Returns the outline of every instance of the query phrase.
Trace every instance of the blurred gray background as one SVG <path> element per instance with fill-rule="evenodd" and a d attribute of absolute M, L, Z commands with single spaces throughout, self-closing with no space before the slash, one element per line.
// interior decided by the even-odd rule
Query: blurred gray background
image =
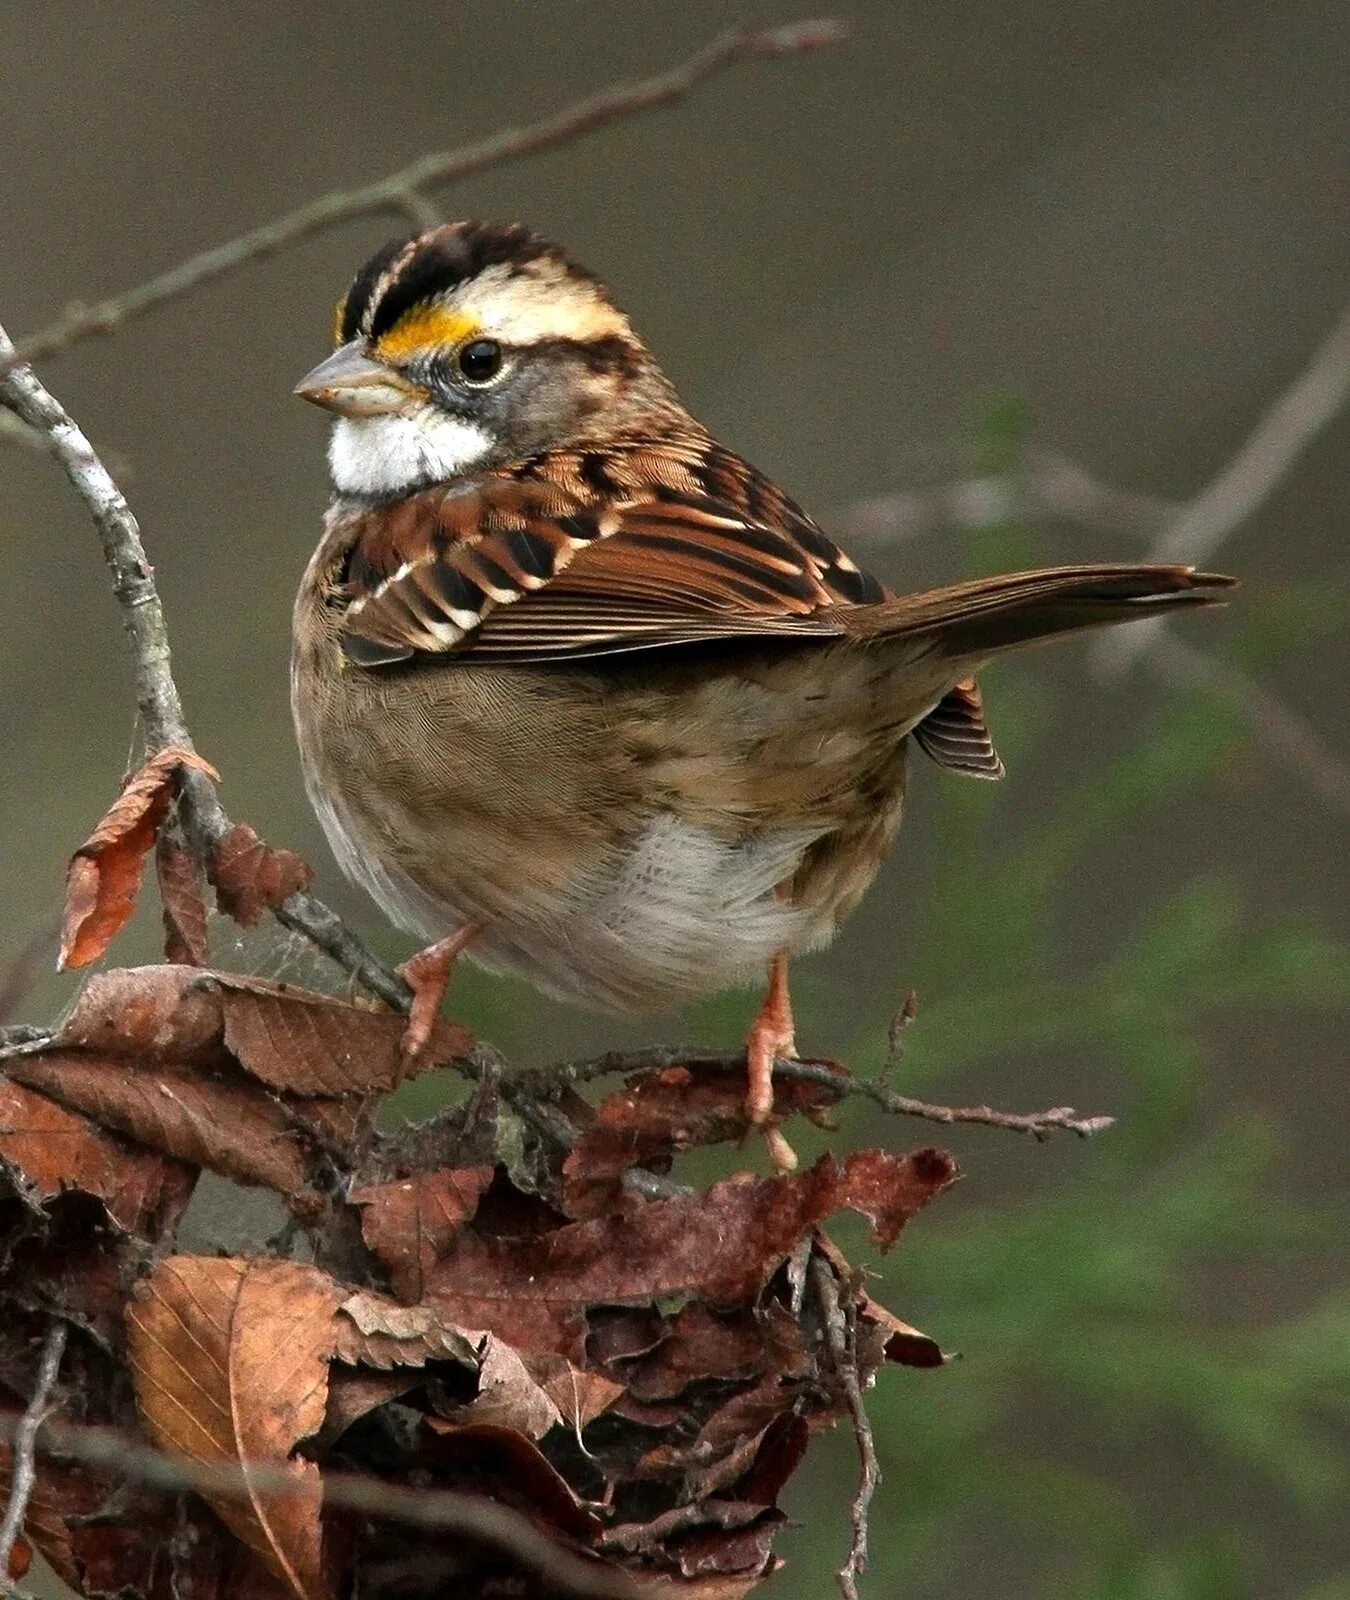
<path fill-rule="evenodd" d="M 832 525 L 860 500 L 971 477 L 1032 447 L 1061 451 L 1106 481 L 1170 499 L 1193 495 L 1298 372 L 1350 296 L 1347 254 L 1350 10 L 1330 0 L 853 4 L 854 42 L 822 56 L 732 70 L 684 103 L 438 193 L 446 215 L 522 219 L 557 237 L 607 280 L 698 415 Z M 1240 1448 L 1207 1441 L 1193 1394 L 1133 1404 L 1120 1374 L 1087 1406 L 1031 1358 L 1000 1370 L 977 1305 L 965 1319 L 959 1243 L 925 1272 L 921 1231 L 953 1242 L 1031 1207 L 1072 1204 L 1104 1160 L 1116 1161 L 1112 1207 L 1057 1235 L 1071 1257 L 1085 1231 L 1131 1233 L 1130 1197 L 1189 1164 L 1234 1116 L 1269 1133 L 1268 1160 L 1243 1207 L 1300 1206 L 1287 1244 L 1168 1255 L 1181 1341 L 1241 1336 L 1258 1386 L 1263 1330 L 1332 1296 L 1344 1231 L 1345 1022 L 1325 941 L 1312 980 L 1259 980 L 1187 1015 L 1198 1066 L 1185 1104 L 1154 1143 L 1033 1146 L 990 1131 L 952 1137 L 968 1179 L 901 1243 L 885 1285 L 896 1308 L 968 1358 L 940 1374 L 886 1374 L 873 1593 L 1172 1597 L 1350 1595 L 1343 1518 Z M 15 337 L 326 190 L 375 178 L 419 154 L 537 117 L 616 77 L 665 66 L 734 20 L 790 19 L 793 4 L 626 3 L 168 4 L 49 1 L 0 7 L 1 318 Z M 314 861 L 322 889 L 393 959 L 408 952 L 336 875 L 301 792 L 286 706 L 289 607 L 326 498 L 322 421 L 289 390 L 326 347 L 332 304 L 361 259 L 403 224 L 371 217 L 314 237 L 44 365 L 43 376 L 125 474 L 168 606 L 178 678 L 199 747 L 221 769 L 230 812 Z M 965 883 L 1127 759 L 1178 711 L 1204 724 L 1205 708 L 1148 672 L 1100 682 L 1074 644 L 991 673 L 985 691 L 1011 776 L 979 800 L 923 762 L 897 856 L 838 946 L 799 972 L 802 1047 L 875 1064 L 898 996 L 922 977 L 913 1082 L 943 1098 L 1136 1114 L 1168 1093 L 1168 1058 L 1134 1072 L 1063 1028 L 986 1055 L 936 1046 L 987 1026 L 980 1012 L 949 1006 L 924 1056 L 925 996 L 981 990 L 938 864 L 947 848 L 967 851 Z M 129 664 L 91 526 L 50 464 L 0 443 L 6 622 L 0 646 L 0 963 L 53 921 L 68 855 L 114 795 L 132 738 Z M 1051 954 L 1035 981 L 1066 983 L 1123 948 L 1197 871 L 1220 885 L 1238 947 L 1294 920 L 1324 941 L 1345 935 L 1345 809 L 1245 735 L 1201 782 L 1149 805 L 1149 780 L 1035 913 Z M 1344 515 L 1350 415 L 1340 416 L 1215 561 L 1246 584 L 1236 611 L 1190 623 L 1185 637 L 1224 658 L 1260 634 L 1258 676 L 1345 761 Z M 746 996 L 667 1023 L 617 1023 L 560 1010 L 513 986 L 466 974 L 450 1005 L 521 1060 L 651 1038 L 738 1039 L 752 1004 Z M 991 564 L 1142 556 L 1142 535 L 1028 522 L 975 543 L 957 530 L 852 548 L 892 584 L 919 586 Z M 838 1440 L 796 1490 L 778 1595 L 821 1595 L 843 1544 L 850 1444 Z M 319 969 L 269 934 L 232 958 L 309 980 Z M 917 1408 L 960 1423 L 946 1460 L 917 1442 Z M 24 1015 L 41 1020 L 74 991 L 45 967 Z M 114 959 L 153 958 L 153 895 Z M 1060 1326 L 1089 1325 L 1102 1308 L 1082 1285 L 1059 1299 Z M 1025 1250 L 1007 1273 L 1044 1287 L 1061 1263 Z M 1308 1369 L 1312 1411 L 1338 1405 L 1327 1366 Z M 1343 1466 L 1330 1435 L 1318 1433 L 1324 1487 Z M 849 1136 L 922 1137 L 856 1116 Z M 1105 1487 L 1068 1512 L 1075 1472 Z M 1096 1505 L 1123 1517 L 1105 1548 Z"/>

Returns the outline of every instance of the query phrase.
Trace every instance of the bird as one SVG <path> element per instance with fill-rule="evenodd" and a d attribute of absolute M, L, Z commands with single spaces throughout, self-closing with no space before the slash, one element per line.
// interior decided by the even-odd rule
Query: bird
<path fill-rule="evenodd" d="M 327 456 L 333 497 L 294 607 L 290 694 L 305 786 L 339 864 L 421 948 L 400 970 L 414 991 L 404 1048 L 423 1050 L 459 954 L 563 1000 L 613 1012 L 653 1011 L 763 978 L 765 995 L 746 1032 L 746 1121 L 764 1133 L 776 1168 L 793 1164 L 774 1117 L 773 1062 L 796 1053 L 788 960 L 828 944 L 868 890 L 901 824 L 910 745 L 949 774 L 1001 778 L 977 676 L 992 657 L 1089 629 L 1218 604 L 1233 579 L 1179 565 L 1104 563 L 1006 573 L 899 595 L 859 566 L 780 486 L 715 439 L 688 409 L 603 282 L 565 251 L 522 225 L 457 220 L 390 243 L 364 263 L 336 308 L 333 347 L 294 391 L 333 415 Z"/>

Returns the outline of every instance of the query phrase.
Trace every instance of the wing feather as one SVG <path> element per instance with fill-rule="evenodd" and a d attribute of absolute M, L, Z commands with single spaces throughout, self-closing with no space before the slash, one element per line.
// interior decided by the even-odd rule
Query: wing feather
<path fill-rule="evenodd" d="M 883 587 L 863 572 L 783 493 L 730 452 L 702 438 L 644 442 L 604 453 L 566 452 L 483 478 L 462 489 L 425 491 L 398 506 L 363 512 L 346 574 L 348 605 L 343 638 L 349 655 L 362 666 L 388 665 L 418 654 L 450 652 L 471 659 L 547 660 L 755 636 L 835 636 L 843 631 L 837 609 L 887 598 Z"/>

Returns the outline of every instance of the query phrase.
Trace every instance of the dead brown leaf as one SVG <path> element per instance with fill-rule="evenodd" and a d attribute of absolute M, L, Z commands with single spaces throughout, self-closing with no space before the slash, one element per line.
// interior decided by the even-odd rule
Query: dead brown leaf
<path fill-rule="evenodd" d="M 36 1464 L 36 1479 L 23 1522 L 24 1531 L 59 1575 L 72 1585 L 79 1581 L 65 1516 L 86 1514 L 97 1505 L 103 1489 L 88 1473 L 59 1466 L 44 1460 Z M 12 1451 L 7 1439 L 0 1439 L 0 1503 L 7 1501 L 12 1479 Z M 17 1420 L 16 1415 L 4 1415 L 7 1433 Z M 10 1577 L 23 1576 L 11 1567 Z"/>
<path fill-rule="evenodd" d="M 245 1499 L 205 1494 L 226 1525 L 299 1600 L 328 1600 L 322 1562 L 322 1488 L 318 1466 L 291 1456 L 296 1443 L 315 1433 L 323 1423 L 336 1312 L 344 1292 L 318 1269 L 284 1261 L 176 1256 L 162 1261 L 127 1312 L 129 1355 L 138 1408 L 157 1444 L 201 1464 L 239 1466 L 250 1489 Z M 248 1474 L 260 1464 L 282 1471 L 294 1486 L 284 1495 L 252 1488 Z"/>
<path fill-rule="evenodd" d="M 604 1098 L 595 1109 L 595 1120 L 576 1143 L 564 1163 L 564 1200 L 570 1215 L 580 1218 L 600 1215 L 613 1206 L 623 1173 L 635 1164 L 667 1170 L 673 1156 L 684 1149 L 743 1139 L 750 1130 L 745 1108 L 745 1072 L 703 1061 L 646 1072 Z M 822 1086 L 779 1079 L 774 1084 L 776 1116 L 785 1117 L 800 1113 L 819 1121 L 833 1107 L 837 1098 Z"/>
<path fill-rule="evenodd" d="M 553 1350 L 582 1365 L 586 1309 L 605 1304 L 640 1304 L 686 1293 L 715 1306 L 752 1302 L 767 1278 L 807 1230 L 835 1211 L 851 1206 L 867 1215 L 880 1242 L 892 1243 L 906 1219 L 955 1178 L 955 1163 L 940 1151 L 925 1149 L 900 1158 L 880 1151 L 856 1151 L 841 1165 L 828 1155 L 809 1170 L 789 1177 L 728 1179 L 704 1192 L 650 1203 L 632 1202 L 623 1211 L 566 1225 L 537 1239 L 483 1238 L 467 1228 L 459 1232 L 429 1276 L 428 1295 L 461 1325 L 490 1328 L 522 1352 Z"/>
<path fill-rule="evenodd" d="M 187 1176 L 181 1168 L 148 1151 L 135 1149 L 78 1113 L 11 1079 L 0 1078 L 0 1162 L 42 1202 L 66 1190 L 79 1190 L 100 1199 L 115 1224 L 129 1232 L 147 1232 L 166 1201 L 181 1198 Z M 12 1070 L 31 1065 L 32 1058 L 16 1058 L 8 1064 Z"/>
<path fill-rule="evenodd" d="M 361 1228 L 364 1241 L 389 1270 L 394 1294 L 409 1304 L 422 1300 L 427 1275 L 462 1224 L 474 1215 L 483 1192 L 492 1181 L 495 1169 L 488 1165 L 418 1173 L 386 1183 L 358 1188 L 351 1195 L 352 1203 L 361 1208 Z"/>
<path fill-rule="evenodd" d="M 312 878 L 312 869 L 299 857 L 286 849 L 275 849 L 265 844 L 251 827 L 240 824 L 232 827 L 221 840 L 207 869 L 209 879 L 216 891 L 219 909 L 244 926 L 255 926 L 265 910 L 277 907 L 292 893 L 308 888 Z"/>
<path fill-rule="evenodd" d="M 165 938 L 164 953 L 168 963 L 205 967 L 209 954 L 206 911 L 202 890 L 203 874 L 197 858 L 162 828 L 156 842 L 156 875 L 161 904 Z"/>
<path fill-rule="evenodd" d="M 545 1520 L 570 1537 L 588 1545 L 594 1542 L 601 1526 L 600 1519 L 583 1502 L 538 1446 L 516 1429 L 476 1423 L 463 1425 L 430 1416 L 426 1421 L 426 1463 L 451 1482 L 462 1475 L 495 1498 Z"/>
<path fill-rule="evenodd" d="M 237 1075 L 233 1080 L 165 1067 L 129 1071 L 126 1059 L 89 1052 L 51 1051 L 18 1058 L 10 1063 L 12 1077 L 160 1153 L 220 1173 L 241 1183 L 262 1185 L 293 1197 L 307 1189 L 304 1146 L 283 1104 Z M 118 1142 L 121 1160 L 132 1154 Z"/>
<path fill-rule="evenodd" d="M 628 1392 L 641 1400 L 654 1401 L 672 1399 L 681 1394 L 690 1384 L 712 1378 L 723 1380 L 744 1380 L 763 1372 L 768 1363 L 764 1333 L 753 1308 L 740 1307 L 722 1314 L 697 1301 L 683 1307 L 670 1323 L 667 1334 L 654 1349 L 623 1367 L 623 1377 Z"/>
<path fill-rule="evenodd" d="M 450 1408 L 445 1414 L 452 1421 L 512 1430 L 537 1440 L 561 1421 L 561 1414 L 548 1395 L 532 1377 L 520 1355 L 502 1340 L 490 1334 L 485 1337 L 481 1354 L 477 1397 L 468 1403 Z"/>
<path fill-rule="evenodd" d="M 88 980 L 57 1037 L 57 1047 L 82 1047 L 143 1060 L 187 1065 L 220 1063 L 224 1058 L 222 1013 L 218 993 L 203 982 L 204 972 L 191 966 L 159 965 L 95 973 Z"/>
<path fill-rule="evenodd" d="M 120 796 L 72 858 L 68 871 L 59 961 L 62 969 L 83 966 L 99 957 L 133 912 L 139 892 L 142 865 L 168 807 L 178 773 L 186 767 L 218 778 L 211 765 L 189 748 L 169 747 L 154 754 L 125 784 Z"/>
<path fill-rule="evenodd" d="M 784 1519 L 779 1513 L 764 1513 L 758 1521 L 748 1527 L 700 1530 L 679 1541 L 675 1547 L 682 1577 L 696 1578 L 714 1575 L 744 1575 L 758 1578 L 771 1570 L 773 1535 Z"/>
<path fill-rule="evenodd" d="M 213 976 L 220 989 L 225 1045 L 245 1069 L 272 1087 L 303 1095 L 339 1096 L 391 1089 L 409 1077 L 466 1054 L 473 1046 L 472 1035 L 457 1024 L 439 1020 L 424 1051 L 410 1065 L 401 1048 L 407 1020 L 394 1012 L 378 1011 L 266 980 L 219 973 Z"/>
<path fill-rule="evenodd" d="M 556 1409 L 564 1426 L 576 1434 L 614 1404 L 624 1392 L 623 1386 L 596 1372 L 582 1370 L 559 1354 L 531 1354 L 524 1358 L 528 1372 Z"/>
<path fill-rule="evenodd" d="M 163 966 L 113 970 L 93 976 L 57 1039 L 57 1046 L 76 1046 L 127 1057 L 134 1068 L 147 1060 L 182 1065 L 238 1065 L 270 1087 L 304 1096 L 363 1095 L 392 1088 L 410 1074 L 401 1048 L 404 1018 L 266 979 L 183 966 Z M 472 1048 L 472 1036 L 453 1022 L 440 1022 L 411 1071 L 429 1070 Z"/>

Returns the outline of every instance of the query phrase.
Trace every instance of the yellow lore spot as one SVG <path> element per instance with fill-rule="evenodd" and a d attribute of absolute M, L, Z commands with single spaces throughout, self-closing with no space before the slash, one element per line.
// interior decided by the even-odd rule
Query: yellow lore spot
<path fill-rule="evenodd" d="M 342 332 L 348 296 L 344 294 L 336 303 L 334 309 L 332 336 L 332 341 L 335 346 L 339 346 L 343 342 Z"/>
<path fill-rule="evenodd" d="M 477 333 L 480 326 L 478 319 L 470 314 L 433 303 L 426 303 L 410 309 L 376 344 L 376 354 L 386 360 L 395 361 L 406 358 L 422 350 L 456 346 Z"/>

